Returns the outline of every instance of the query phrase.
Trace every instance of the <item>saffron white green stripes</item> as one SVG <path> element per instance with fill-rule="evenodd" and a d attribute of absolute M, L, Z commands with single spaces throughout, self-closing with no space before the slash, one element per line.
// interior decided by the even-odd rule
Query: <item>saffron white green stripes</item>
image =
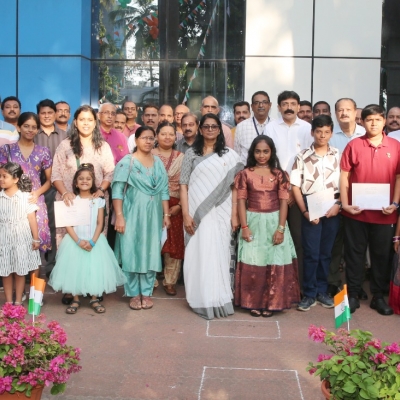
<path fill-rule="evenodd" d="M 31 284 L 30 289 L 29 300 L 28 313 L 34 315 L 39 315 L 43 298 L 43 295 L 46 283 L 44 279 L 36 278 L 35 274 L 31 274 Z"/>
<path fill-rule="evenodd" d="M 344 286 L 343 290 L 336 295 L 334 297 L 334 301 L 335 323 L 335 327 L 337 328 L 345 322 L 349 321 L 351 319 L 351 315 L 349 305 L 347 293 L 347 285 L 344 285 Z"/>

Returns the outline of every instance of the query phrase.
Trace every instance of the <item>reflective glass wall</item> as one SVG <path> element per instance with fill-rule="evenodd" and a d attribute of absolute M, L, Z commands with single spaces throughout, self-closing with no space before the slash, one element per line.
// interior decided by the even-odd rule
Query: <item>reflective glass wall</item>
<path fill-rule="evenodd" d="M 233 103 L 244 98 L 244 38 L 246 1 L 239 0 L 93 0 L 92 82 L 91 89 L 92 103 L 110 101 L 119 104 L 126 99 L 132 100 L 140 106 L 150 102 L 175 105 L 185 103 L 193 111 L 199 110 L 202 98 L 210 94 L 218 99 L 222 110 L 221 117 L 227 122 L 233 123 L 232 110 Z"/>

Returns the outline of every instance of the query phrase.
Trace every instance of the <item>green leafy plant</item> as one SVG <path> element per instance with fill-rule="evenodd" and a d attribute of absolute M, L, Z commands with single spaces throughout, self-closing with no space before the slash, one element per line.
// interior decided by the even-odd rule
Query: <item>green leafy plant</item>
<path fill-rule="evenodd" d="M 316 363 L 310 362 L 306 370 L 312 375 L 318 375 L 321 379 L 329 382 L 331 398 L 337 400 L 344 399 L 348 400 L 355 399 L 400 399 L 400 345 L 395 342 L 391 344 L 373 338 L 370 332 L 359 330 L 351 330 L 339 329 L 337 333 L 329 331 L 322 327 L 311 325 L 309 329 L 309 336 L 313 341 L 327 344 L 330 354 L 320 354 Z"/>
<path fill-rule="evenodd" d="M 66 345 L 67 337 L 65 332 L 55 320 L 44 326 L 44 315 L 39 316 L 37 322 L 27 321 L 25 318 L 27 310 L 22 306 L 16 306 L 6 303 L 0 311 L 0 394 L 7 392 L 13 393 L 18 392 L 25 392 L 26 396 L 30 398 L 32 388 L 39 386 L 48 386 L 52 383 L 51 394 L 55 395 L 64 392 L 67 381 L 72 373 L 80 371 L 79 360 L 80 350 Z"/>

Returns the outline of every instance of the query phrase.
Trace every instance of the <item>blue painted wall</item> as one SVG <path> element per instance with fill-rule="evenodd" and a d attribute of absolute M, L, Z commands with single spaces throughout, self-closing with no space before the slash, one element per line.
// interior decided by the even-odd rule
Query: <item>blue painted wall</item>
<path fill-rule="evenodd" d="M 2 31 L 8 34 L 9 40 L 0 40 L 0 96 L 3 98 L 10 95 L 16 95 L 21 99 L 23 111 L 35 111 L 37 102 L 45 98 L 49 98 L 55 101 L 64 100 L 71 104 L 72 113 L 79 105 L 90 102 L 91 12 L 91 0 L 69 0 L 65 1 L 45 0 L 9 0 L 0 2 L 0 15 L 2 15 Z"/>

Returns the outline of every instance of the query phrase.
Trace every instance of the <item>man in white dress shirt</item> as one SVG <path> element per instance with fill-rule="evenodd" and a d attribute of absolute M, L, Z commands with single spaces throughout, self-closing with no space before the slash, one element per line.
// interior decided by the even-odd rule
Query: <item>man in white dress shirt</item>
<path fill-rule="evenodd" d="M 253 141 L 258 135 L 263 134 L 265 127 L 270 121 L 269 113 L 271 106 L 269 95 L 264 91 L 257 91 L 252 95 L 251 106 L 253 113 L 253 117 L 245 120 L 239 123 L 236 128 L 234 144 L 234 149 L 240 157 L 243 164 L 246 165 L 247 161 L 248 151 Z"/>
<path fill-rule="evenodd" d="M 311 134 L 311 124 L 298 118 L 297 115 L 300 109 L 300 97 L 295 91 L 284 91 L 278 95 L 278 107 L 281 117 L 270 122 L 264 130 L 264 134 L 270 137 L 274 142 L 277 150 L 277 154 L 282 168 L 290 174 L 293 166 L 296 155 L 302 150 L 308 148 L 313 142 L 313 138 Z M 293 195 L 290 190 L 290 196 L 288 202 L 289 206 L 288 217 L 288 222 L 291 235 L 293 239 L 297 255 L 299 275 L 299 283 L 302 288 L 303 268 L 303 254 L 301 236 L 301 219 L 304 218 L 299 208 L 295 203 Z"/>

